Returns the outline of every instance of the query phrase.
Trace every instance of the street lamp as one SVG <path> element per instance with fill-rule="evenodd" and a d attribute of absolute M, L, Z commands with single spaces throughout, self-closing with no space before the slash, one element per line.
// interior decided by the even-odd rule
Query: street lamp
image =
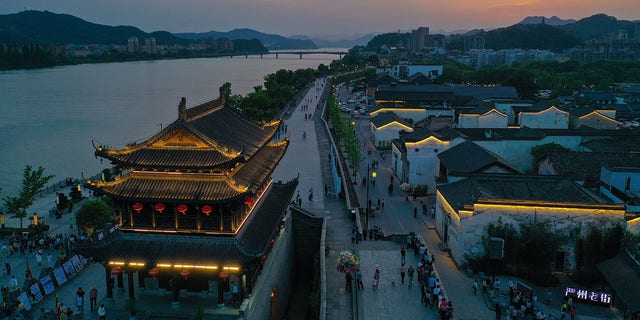
<path fill-rule="evenodd" d="M 367 204 L 365 218 L 365 233 L 369 230 L 368 226 L 368 222 L 369 216 L 371 209 L 371 201 L 369 197 L 369 186 L 371 182 L 375 183 L 375 179 L 377 176 L 376 170 L 371 172 L 371 168 L 372 170 L 374 165 L 367 163 L 367 187 L 366 191 L 367 199 Z"/>

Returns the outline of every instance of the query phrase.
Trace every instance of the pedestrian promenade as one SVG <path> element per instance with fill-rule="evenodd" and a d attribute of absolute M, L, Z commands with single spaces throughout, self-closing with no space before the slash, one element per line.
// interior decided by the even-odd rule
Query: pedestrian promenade
<path fill-rule="evenodd" d="M 316 110 L 325 81 L 321 79 L 315 82 L 302 97 L 285 122 L 288 131 L 280 133 L 289 136 L 290 142 L 287 152 L 273 174 L 274 181 L 287 181 L 298 176 L 302 207 L 316 216 L 327 218 L 327 253 L 325 266 L 327 271 L 327 319 L 352 319 L 352 294 L 345 292 L 345 275 L 336 271 L 336 260 L 341 250 L 352 250 L 359 255 L 365 290 L 358 291 L 359 319 L 438 319 L 437 312 L 420 303 L 420 290 L 416 275 L 412 289 L 400 282 L 400 249 L 403 244 L 391 241 L 360 241 L 356 244 L 350 240 L 353 223 L 348 215 L 344 200 L 324 195 L 324 184 L 331 185 L 332 179 L 329 160 L 330 141 L 320 119 L 321 107 Z M 368 196 L 375 205 L 378 198 L 386 200 L 384 210 L 370 219 L 370 226 L 379 225 L 386 235 L 396 234 L 406 235 L 413 231 L 425 241 L 429 253 L 435 255 L 435 267 L 446 296 L 454 305 L 454 319 L 471 320 L 495 319 L 495 313 L 487 307 L 483 295 L 472 295 L 473 279 L 457 268 L 448 254 L 438 249 L 439 238 L 433 227 L 433 221 L 419 210 L 416 218 L 412 209 L 424 201 L 430 209 L 434 197 L 407 199 L 395 180 L 393 193 L 389 194 L 387 187 L 391 181 L 391 157 L 373 149 L 366 137 L 368 120 L 362 119 L 357 126 L 361 137 L 363 158 L 356 181 L 367 175 L 367 164 L 377 161 L 377 184 L 370 187 Z M 181 293 L 183 303 L 177 306 L 170 305 L 171 295 L 166 291 L 137 289 L 138 319 L 189 319 L 198 304 L 204 305 L 206 314 L 216 313 L 224 320 L 224 313 L 237 313 L 237 308 L 227 307 L 217 308 L 211 295 Z M 76 291 L 81 286 L 87 294 L 93 284 L 98 288 L 98 305 L 104 303 L 107 308 L 107 319 L 128 319 L 129 315 L 124 306 L 127 294 L 126 289 L 114 289 L 114 299 L 106 300 L 105 271 L 101 264 L 89 264 L 80 274 L 55 291 L 65 305 L 74 306 Z M 48 235 L 63 234 L 70 232 L 68 219 L 75 213 L 65 213 L 60 220 L 48 216 L 48 212 L 55 204 L 55 193 L 39 199 L 29 210 L 30 214 L 36 211 L 51 227 Z M 12 273 L 18 276 L 22 284 L 28 260 L 36 278 L 41 269 L 33 265 L 35 258 L 32 253 L 25 258 L 18 253 L 6 258 L 13 268 Z M 46 311 L 55 308 L 56 294 L 50 294 L 34 307 L 33 315 L 36 320 L 42 307 Z M 376 263 L 381 271 L 381 283 L 377 290 L 372 290 L 371 280 Z M 367 197 L 366 186 L 355 186 L 361 208 L 365 206 Z M 84 313 L 79 319 L 97 319 L 97 315 L 85 304 Z M 417 266 L 416 259 L 411 252 L 407 252 L 407 265 Z M 600 319 L 585 311 L 577 319 Z M 19 220 L 6 218 L 6 226 L 19 226 Z M 543 306 L 544 310 L 559 316 L 558 308 Z M 2 273 L 0 280 L 6 286 L 10 277 Z M 561 299 L 561 294 L 556 288 L 553 299 Z M 309 191 L 313 189 L 313 197 L 309 199 Z M 45 251 L 50 254 L 57 255 L 56 251 Z M 367 149 L 375 150 L 369 156 Z M 60 191 L 68 194 L 68 188 Z M 86 191 L 83 196 L 90 198 Z M 76 205 L 74 212 L 81 206 Z"/>

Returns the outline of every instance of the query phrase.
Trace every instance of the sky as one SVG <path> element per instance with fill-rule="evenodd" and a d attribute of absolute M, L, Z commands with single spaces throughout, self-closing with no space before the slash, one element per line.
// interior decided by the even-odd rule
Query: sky
<path fill-rule="evenodd" d="M 420 26 L 427 26 L 433 31 L 442 30 L 449 31 L 481 28 L 490 29 L 509 26 L 520 21 L 527 16 L 557 16 L 563 19 L 579 19 L 598 13 L 603 13 L 625 20 L 640 20 L 640 0 L 393 0 L 176 0 L 0 0 L 0 14 L 14 13 L 25 10 L 46 10 L 57 13 L 67 13 L 91 22 L 110 25 L 133 25 L 147 32 L 162 30 L 173 32 L 187 32 L 228 31 L 235 28 L 251 28 L 262 32 L 286 35 L 346 35 L 403 31 L 414 29 Z"/>

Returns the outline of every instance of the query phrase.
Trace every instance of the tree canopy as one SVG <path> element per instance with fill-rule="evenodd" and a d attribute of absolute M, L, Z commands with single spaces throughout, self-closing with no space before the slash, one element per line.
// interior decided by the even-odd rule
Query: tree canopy
<path fill-rule="evenodd" d="M 85 202 L 79 210 L 78 210 L 76 219 L 77 221 L 77 225 L 81 227 L 88 227 L 99 228 L 104 227 L 106 223 L 110 222 L 112 217 L 111 209 L 107 202 L 101 199 L 93 200 Z"/>
<path fill-rule="evenodd" d="M 7 212 L 14 218 L 20 218 L 20 228 L 23 228 L 23 220 L 27 215 L 27 209 L 33 205 L 36 195 L 43 190 L 44 186 L 55 176 L 51 175 L 44 175 L 44 167 L 39 167 L 34 171 L 30 165 L 26 165 L 23 174 L 22 187 L 18 195 L 4 198 L 4 203 L 7 209 Z"/>

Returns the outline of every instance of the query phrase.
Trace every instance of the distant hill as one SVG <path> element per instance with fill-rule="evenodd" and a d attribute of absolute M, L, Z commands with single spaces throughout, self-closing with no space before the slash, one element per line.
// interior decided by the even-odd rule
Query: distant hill
<path fill-rule="evenodd" d="M 355 46 L 365 46 L 376 34 L 365 34 L 366 35 L 343 36 L 345 35 L 327 36 L 314 36 L 296 35 L 291 37 L 299 39 L 312 40 L 319 48 L 351 48 Z"/>
<path fill-rule="evenodd" d="M 92 23 L 68 14 L 58 14 L 46 11 L 24 11 L 14 14 L 0 15 L 0 43 L 28 43 L 65 44 L 69 43 L 76 44 L 114 44 L 123 45 L 127 43 L 127 39 L 134 36 L 142 41 L 146 38 L 155 37 L 157 44 L 184 44 L 190 42 L 176 37 L 165 31 L 159 31 L 147 33 L 135 27 L 129 26 L 110 26 Z"/>
<path fill-rule="evenodd" d="M 273 34 L 266 34 L 255 30 L 244 28 L 236 29 L 226 32 L 211 31 L 202 33 L 175 33 L 174 35 L 180 38 L 194 40 L 210 38 L 213 39 L 220 39 L 224 38 L 232 40 L 237 39 L 259 39 L 265 47 L 271 50 L 294 49 L 316 49 L 318 48 L 314 42 L 310 40 L 296 39 L 289 38 Z"/>
<path fill-rule="evenodd" d="M 618 20 L 614 17 L 603 14 L 597 14 L 595 15 L 581 19 L 573 23 L 560 26 L 561 29 L 570 34 L 584 41 L 594 39 L 599 39 L 605 37 L 607 34 L 614 33 L 620 30 L 625 30 L 631 36 L 633 35 L 634 21 Z"/>
<path fill-rule="evenodd" d="M 528 16 L 520 22 L 517 24 L 541 24 L 544 20 L 544 23 L 553 26 L 558 26 L 576 22 L 576 20 L 572 19 L 566 19 L 566 20 L 558 18 L 557 16 L 553 16 L 549 18 L 547 18 L 543 16 Z"/>
<path fill-rule="evenodd" d="M 533 49 L 541 49 L 554 51 L 558 51 L 570 48 L 578 45 L 581 41 L 576 37 L 569 34 L 558 27 L 545 24 L 517 24 L 506 28 L 501 28 L 489 31 L 484 34 L 486 48 L 496 49 L 495 50 L 512 48 Z"/>

